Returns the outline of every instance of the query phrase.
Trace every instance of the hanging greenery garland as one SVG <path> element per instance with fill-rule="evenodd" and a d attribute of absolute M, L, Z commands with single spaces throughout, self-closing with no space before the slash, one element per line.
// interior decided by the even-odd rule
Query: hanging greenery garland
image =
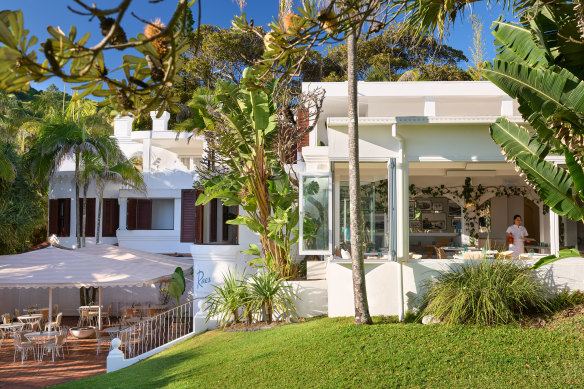
<path fill-rule="evenodd" d="M 478 233 L 477 229 L 479 213 L 482 207 L 489 202 L 491 198 L 498 197 L 521 196 L 529 199 L 538 205 L 542 205 L 542 201 L 534 190 L 528 186 L 484 186 L 481 184 L 473 187 L 471 177 L 466 177 L 463 186 L 448 187 L 444 185 L 436 186 L 419 187 L 413 184 L 409 186 L 410 197 L 428 196 L 429 197 L 448 197 L 462 207 L 464 220 L 465 228 L 470 240 L 478 239 Z M 544 214 L 550 209 L 544 206 Z"/>

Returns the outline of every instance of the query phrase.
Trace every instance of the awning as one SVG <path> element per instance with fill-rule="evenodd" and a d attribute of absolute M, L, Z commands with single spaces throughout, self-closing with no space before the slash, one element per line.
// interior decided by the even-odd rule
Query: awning
<path fill-rule="evenodd" d="M 20 254 L 0 256 L 0 288 L 32 288 L 63 287 L 67 288 L 90 287 L 126 286 L 140 286 L 156 283 L 166 278 L 173 273 L 176 267 L 180 267 L 185 271 L 192 266 L 192 258 L 181 258 L 151 253 L 110 245 L 92 245 L 76 250 L 66 250 L 53 247 Z"/>

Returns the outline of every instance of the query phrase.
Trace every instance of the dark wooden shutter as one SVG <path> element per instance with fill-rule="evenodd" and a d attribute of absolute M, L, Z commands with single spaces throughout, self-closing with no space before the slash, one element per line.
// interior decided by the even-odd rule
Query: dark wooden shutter
<path fill-rule="evenodd" d="M 137 219 L 137 199 L 129 198 L 127 201 L 127 215 L 126 226 L 127 230 L 135 230 L 137 227 L 136 221 Z"/>
<path fill-rule="evenodd" d="M 61 223 L 60 224 L 62 227 L 59 236 L 66 237 L 70 237 L 70 229 L 71 199 L 67 198 L 65 199 L 59 199 L 61 211 L 60 214 Z"/>
<path fill-rule="evenodd" d="M 116 232 L 119 227 L 119 204 L 117 199 L 103 199 L 102 232 L 102 237 L 116 237 Z"/>
<path fill-rule="evenodd" d="M 195 207 L 194 230 L 194 244 L 203 244 L 204 217 L 204 205 L 200 205 Z M 195 200 L 204 192 L 200 190 L 195 190 Z"/>
<path fill-rule="evenodd" d="M 58 200 L 56 199 L 50 199 L 49 202 L 49 207 L 48 232 L 49 236 L 54 234 L 55 235 L 59 234 L 58 233 L 58 226 L 59 228 L 58 219 Z"/>
<path fill-rule="evenodd" d="M 137 199 L 137 208 L 136 212 L 137 216 L 136 227 L 139 230 L 150 230 L 152 227 L 152 201 L 148 199 Z"/>
<path fill-rule="evenodd" d="M 218 225 L 217 221 L 218 211 L 218 199 L 213 199 L 210 203 L 210 207 L 209 234 L 209 242 L 216 242 L 217 240 L 217 229 Z"/>
<path fill-rule="evenodd" d="M 85 232 L 86 230 L 85 237 L 95 237 L 95 227 L 96 205 L 96 198 L 86 198 L 86 215 Z M 81 216 L 80 220 L 82 220 L 83 210 L 83 198 L 79 198 L 79 208 Z"/>
<path fill-rule="evenodd" d="M 195 207 L 196 200 L 196 190 L 192 189 L 183 189 L 181 192 L 181 227 L 180 242 L 195 242 L 196 205 Z"/>

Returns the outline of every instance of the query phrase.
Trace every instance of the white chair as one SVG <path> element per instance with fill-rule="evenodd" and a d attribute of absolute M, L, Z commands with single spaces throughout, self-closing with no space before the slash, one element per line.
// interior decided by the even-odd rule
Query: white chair
<path fill-rule="evenodd" d="M 68 335 L 71 327 L 64 325 L 60 327 L 60 333 L 64 335 L 64 347 L 66 347 L 68 353 L 69 353 L 68 342 Z"/>
<path fill-rule="evenodd" d="M 63 346 L 65 342 L 66 335 L 65 335 L 61 333 L 58 335 L 56 335 L 53 341 L 48 342 L 44 344 L 43 349 L 48 352 L 52 352 L 52 360 L 54 363 L 55 357 L 55 353 L 58 357 L 60 355 L 59 351 L 61 351 L 62 357 L 64 360 L 64 351 Z"/>
<path fill-rule="evenodd" d="M 24 360 L 27 359 L 29 350 L 32 354 L 34 358 L 37 345 L 33 342 L 29 341 L 23 342 L 22 339 L 23 337 L 22 332 L 17 332 L 13 334 L 14 344 L 14 362 L 16 362 L 16 357 L 17 353 L 21 352 L 21 363 L 23 364 Z"/>
<path fill-rule="evenodd" d="M 98 355 L 101 349 L 102 344 L 107 344 L 109 349 L 110 339 L 109 337 L 107 338 L 101 336 L 101 333 L 99 329 L 97 327 L 96 330 L 96 337 L 97 345 L 96 354 Z"/>
<path fill-rule="evenodd" d="M 10 314 L 8 313 L 6 313 L 2 315 L 2 323 L 5 324 L 10 324 L 11 320 Z"/>
<path fill-rule="evenodd" d="M 61 325 L 62 317 L 63 314 L 62 313 L 58 313 L 55 321 L 50 323 L 52 329 L 57 330 L 59 330 Z M 45 331 L 48 331 L 49 327 L 49 323 L 46 323 L 45 326 Z"/>
<path fill-rule="evenodd" d="M 78 326 L 89 325 L 91 324 L 91 321 L 88 309 L 80 309 L 79 311 L 80 315 L 78 323 Z"/>

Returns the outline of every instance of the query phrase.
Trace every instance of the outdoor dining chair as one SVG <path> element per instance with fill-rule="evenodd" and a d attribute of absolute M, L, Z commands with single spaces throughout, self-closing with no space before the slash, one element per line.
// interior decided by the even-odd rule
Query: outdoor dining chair
<path fill-rule="evenodd" d="M 100 355 L 99 354 L 102 344 L 107 344 L 109 347 L 110 342 L 110 338 L 108 336 L 107 338 L 102 336 L 100 331 L 99 328 L 96 327 L 95 332 L 96 330 L 96 340 L 97 342 L 96 355 Z"/>
<path fill-rule="evenodd" d="M 10 314 L 8 313 L 6 313 L 2 315 L 2 323 L 5 324 L 10 324 L 11 320 Z"/>
<path fill-rule="evenodd" d="M 63 314 L 62 313 L 58 313 L 55 321 L 50 323 L 50 326 L 52 329 L 59 330 L 60 328 Z M 47 322 L 45 325 L 45 331 L 48 331 L 49 327 L 49 323 Z"/>
<path fill-rule="evenodd" d="M 62 353 L 62 357 L 64 360 L 64 351 L 63 347 L 65 342 L 66 335 L 61 333 L 55 336 L 54 340 L 47 342 L 43 345 L 43 352 L 51 352 L 52 356 L 53 363 L 55 359 L 55 354 L 60 357 Z M 61 354 L 58 352 L 61 351 Z"/>
<path fill-rule="evenodd" d="M 70 331 L 70 327 L 65 325 L 62 325 L 60 329 L 60 333 L 64 335 L 64 346 L 67 350 L 68 354 L 69 353 L 68 340 L 68 335 Z"/>
<path fill-rule="evenodd" d="M 25 359 L 27 359 L 29 350 L 31 352 L 34 358 L 36 350 L 36 346 L 35 342 L 29 341 L 23 341 L 24 336 L 22 332 L 15 332 L 13 336 L 14 350 L 14 362 L 16 362 L 16 357 L 19 352 L 21 355 L 21 363 L 23 364 Z"/>
<path fill-rule="evenodd" d="M 41 312 L 42 316 L 41 320 L 41 324 L 47 323 L 49 320 L 49 310 L 48 308 L 46 309 L 42 309 Z"/>
<path fill-rule="evenodd" d="M 80 309 L 79 311 L 80 315 L 78 323 L 78 326 L 89 325 L 91 324 L 91 320 L 90 316 L 89 311 L 88 309 Z"/>
<path fill-rule="evenodd" d="M 444 249 L 440 248 L 442 247 L 435 246 L 435 248 L 438 260 L 439 259 L 447 259 L 447 255 Z"/>

